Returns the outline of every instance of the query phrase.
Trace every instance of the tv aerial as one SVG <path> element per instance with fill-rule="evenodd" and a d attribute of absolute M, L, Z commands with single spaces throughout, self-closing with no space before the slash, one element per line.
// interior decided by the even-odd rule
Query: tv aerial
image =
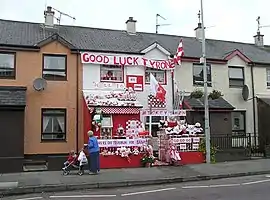
<path fill-rule="evenodd" d="M 260 19 L 261 19 L 259 15 L 256 20 L 257 22 L 257 32 L 260 32 L 260 28 L 269 27 L 270 27 L 270 25 L 263 25 L 263 27 L 260 23 Z"/>
<path fill-rule="evenodd" d="M 74 22 L 76 19 L 76 18 L 59 10 L 54 8 L 52 8 L 53 10 L 59 13 L 59 17 L 55 17 L 57 21 L 58 25 L 60 25 L 61 21 L 62 15 L 70 18 L 73 19 Z"/>
<path fill-rule="evenodd" d="M 162 20 L 166 20 L 166 18 L 165 18 L 159 14 L 156 14 L 156 33 L 158 33 L 158 28 L 161 26 L 167 26 L 172 24 L 159 24 L 159 18 L 164 19 Z"/>

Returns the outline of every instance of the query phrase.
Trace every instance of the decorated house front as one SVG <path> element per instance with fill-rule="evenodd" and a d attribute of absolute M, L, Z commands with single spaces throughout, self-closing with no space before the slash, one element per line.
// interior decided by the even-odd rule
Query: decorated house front
<path fill-rule="evenodd" d="M 83 74 L 84 118 L 84 124 L 85 144 L 87 141 L 87 131 L 92 129 L 98 138 L 101 149 L 101 153 L 107 157 L 101 159 L 101 168 L 122 167 L 124 159 L 119 159 L 121 152 L 129 150 L 128 167 L 137 166 L 140 162 L 137 155 L 147 143 L 149 131 L 148 131 L 149 118 L 142 116 L 142 111 L 149 109 L 149 105 L 156 110 L 172 110 L 172 98 L 171 65 L 164 53 L 157 49 L 153 49 L 144 55 L 133 55 L 84 52 L 81 53 L 81 59 L 83 66 Z M 150 92 L 150 74 L 153 74 L 155 78 L 162 86 L 166 91 L 166 100 L 162 102 L 154 96 L 149 96 Z M 157 134 L 157 130 L 153 129 L 153 134 Z M 162 113 L 159 120 L 164 118 Z M 117 163 L 117 158 L 121 163 Z"/>

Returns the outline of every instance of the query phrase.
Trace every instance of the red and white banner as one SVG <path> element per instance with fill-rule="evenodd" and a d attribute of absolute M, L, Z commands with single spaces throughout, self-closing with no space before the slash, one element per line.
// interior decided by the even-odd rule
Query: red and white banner
<path fill-rule="evenodd" d="M 173 138 L 173 143 L 176 144 L 185 144 L 190 143 L 188 144 L 193 143 L 198 143 L 200 142 L 200 138 L 198 137 L 195 138 L 191 137 L 181 137 L 177 138 Z"/>
<path fill-rule="evenodd" d="M 143 85 L 143 78 L 144 78 L 143 76 L 133 75 L 127 75 L 126 78 L 126 88 L 131 88 L 129 87 L 133 88 L 134 91 L 143 91 L 144 88 L 143 87 L 144 83 Z"/>
<path fill-rule="evenodd" d="M 153 109 L 150 114 L 150 110 L 148 109 L 144 109 L 142 110 L 141 111 L 141 115 L 144 116 L 151 116 L 149 115 L 154 116 L 186 116 L 186 110 L 173 110 L 175 111 L 161 110 Z"/>
<path fill-rule="evenodd" d="M 137 139 L 98 139 L 99 147 L 107 147 L 105 148 L 114 147 L 139 147 L 145 145 L 146 145 L 148 140 L 144 138 L 139 138 Z"/>
<path fill-rule="evenodd" d="M 89 63 L 94 64 L 117 65 L 126 66 L 142 66 L 156 69 L 169 70 L 174 69 L 174 65 L 168 60 L 154 60 L 146 58 L 145 58 L 141 55 L 136 56 L 132 55 L 121 55 L 117 54 L 113 55 L 109 54 L 105 54 L 90 52 L 82 52 L 81 55 L 81 61 L 84 65 L 85 64 Z"/>

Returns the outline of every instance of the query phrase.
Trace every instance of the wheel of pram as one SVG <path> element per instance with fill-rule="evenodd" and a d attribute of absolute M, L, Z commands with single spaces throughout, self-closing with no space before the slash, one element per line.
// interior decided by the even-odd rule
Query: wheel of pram
<path fill-rule="evenodd" d="M 64 170 L 63 169 L 63 174 L 64 176 L 69 175 L 70 171 Z"/>

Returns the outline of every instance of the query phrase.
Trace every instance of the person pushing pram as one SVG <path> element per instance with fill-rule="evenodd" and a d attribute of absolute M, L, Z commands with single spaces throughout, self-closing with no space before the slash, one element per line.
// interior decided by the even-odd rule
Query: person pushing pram
<path fill-rule="evenodd" d="M 63 171 L 63 175 L 68 175 L 70 172 L 72 168 L 77 169 L 79 169 L 78 173 L 80 176 L 84 174 L 84 166 L 88 164 L 88 161 L 86 156 L 85 151 L 87 151 L 87 145 L 84 145 L 84 146 L 79 153 L 78 157 L 77 154 L 73 151 L 72 150 L 67 160 L 64 164 L 65 165 L 62 169 Z"/>

